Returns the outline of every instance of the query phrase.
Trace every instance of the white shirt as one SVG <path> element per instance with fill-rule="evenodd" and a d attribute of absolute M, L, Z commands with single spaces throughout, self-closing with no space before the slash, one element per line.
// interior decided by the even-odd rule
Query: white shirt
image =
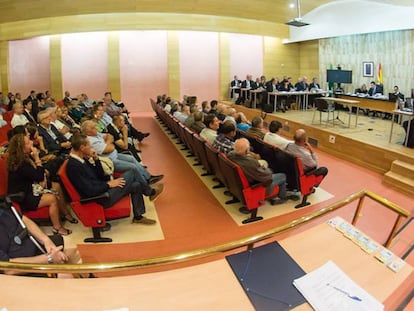
<path fill-rule="evenodd" d="M 213 144 L 217 136 L 217 132 L 209 128 L 205 128 L 200 132 L 200 136 L 211 144 Z"/>
<path fill-rule="evenodd" d="M 277 147 L 282 150 L 286 149 L 287 145 L 292 142 L 279 135 L 274 133 L 269 132 L 267 133 L 266 133 L 263 139 L 263 141 L 267 143 Z"/>
<path fill-rule="evenodd" d="M 11 121 L 11 126 L 14 128 L 19 125 L 25 125 L 30 122 L 29 121 L 26 117 L 25 115 L 21 114 L 22 115 L 14 114 Z"/>

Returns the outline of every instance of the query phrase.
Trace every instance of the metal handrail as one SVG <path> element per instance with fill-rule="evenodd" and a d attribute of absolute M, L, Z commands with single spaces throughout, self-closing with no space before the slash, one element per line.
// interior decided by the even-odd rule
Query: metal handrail
<path fill-rule="evenodd" d="M 291 230 L 312 221 L 347 205 L 354 201 L 359 200 L 358 204 L 353 217 L 352 224 L 356 226 L 365 197 L 368 197 L 394 212 L 398 215 L 384 245 L 388 248 L 400 225 L 403 217 L 409 217 L 409 212 L 384 198 L 368 190 L 361 190 L 343 199 L 311 213 L 276 227 L 257 234 L 222 244 L 166 256 L 155 257 L 139 260 L 84 264 L 32 264 L 8 262 L 0 262 L 0 270 L 20 272 L 23 273 L 47 273 L 51 274 L 60 273 L 70 273 L 74 274 L 83 273 L 92 273 L 109 272 L 129 270 L 158 266 L 182 262 L 223 253 L 244 247 L 253 247 L 254 244 L 271 238 L 278 234 Z"/>

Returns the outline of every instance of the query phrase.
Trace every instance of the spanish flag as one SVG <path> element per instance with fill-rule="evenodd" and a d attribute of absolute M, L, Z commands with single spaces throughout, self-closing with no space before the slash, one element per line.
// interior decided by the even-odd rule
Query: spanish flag
<path fill-rule="evenodd" d="M 383 83 L 383 79 L 382 70 L 381 63 L 379 63 L 378 70 L 378 82 L 381 86 Z"/>

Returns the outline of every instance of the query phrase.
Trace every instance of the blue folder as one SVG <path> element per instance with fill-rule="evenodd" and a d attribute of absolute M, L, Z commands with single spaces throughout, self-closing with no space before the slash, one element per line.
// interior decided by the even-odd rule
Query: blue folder
<path fill-rule="evenodd" d="M 289 310 L 306 302 L 304 298 L 292 284 L 293 280 L 306 274 L 299 266 L 276 241 L 253 249 L 236 254 L 227 256 L 226 258 L 233 271 L 256 310 L 261 311 L 274 311 Z"/>

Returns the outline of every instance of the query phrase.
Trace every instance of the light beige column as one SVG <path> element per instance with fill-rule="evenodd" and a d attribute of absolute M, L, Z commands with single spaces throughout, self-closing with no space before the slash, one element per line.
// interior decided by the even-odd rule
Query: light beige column
<path fill-rule="evenodd" d="M 230 75 L 230 56 L 229 37 L 227 33 L 220 33 L 219 38 L 219 84 L 220 82 L 219 91 L 219 100 L 229 100 L 229 90 L 231 78 Z"/>
<path fill-rule="evenodd" d="M 177 31 L 167 31 L 167 40 L 168 62 L 168 92 L 171 97 L 175 99 L 181 99 L 180 88 L 180 73 L 179 50 L 179 40 Z"/>
<path fill-rule="evenodd" d="M 57 101 L 61 100 L 64 96 L 63 89 L 62 68 L 61 45 L 61 36 L 59 35 L 49 36 L 49 42 L 50 74 L 50 90 L 52 95 L 55 99 Z"/>
<path fill-rule="evenodd" d="M 119 36 L 118 32 L 108 32 L 108 86 L 108 90 L 112 92 L 112 95 L 115 100 L 122 100 L 121 88 L 120 79 L 120 64 L 119 41 Z"/>
<path fill-rule="evenodd" d="M 0 44 L 0 78 L 1 90 L 3 94 L 3 96 L 7 96 L 7 92 L 9 91 L 10 84 L 9 86 L 9 56 L 8 41 L 1 41 Z"/>

